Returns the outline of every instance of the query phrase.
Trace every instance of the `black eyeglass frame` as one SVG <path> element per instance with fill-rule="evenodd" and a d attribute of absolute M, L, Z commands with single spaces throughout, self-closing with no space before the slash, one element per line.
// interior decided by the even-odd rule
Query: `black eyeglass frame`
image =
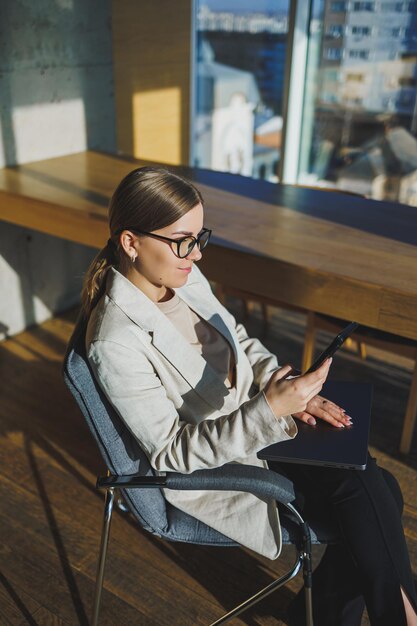
<path fill-rule="evenodd" d="M 133 228 L 129 228 L 127 227 L 118 232 L 123 232 L 124 230 L 128 230 L 136 234 L 140 234 L 144 235 L 149 236 L 156 239 L 168 242 L 171 244 L 171 248 L 178 258 L 186 258 L 192 252 L 196 245 L 197 245 L 200 251 L 201 251 L 206 247 L 209 242 L 212 233 L 212 229 L 203 228 L 197 237 L 191 235 L 187 235 L 178 239 L 168 238 L 151 232 L 143 231 Z M 187 252 L 187 254 L 182 256 L 180 254 L 180 247 L 182 242 L 189 239 L 193 239 L 193 243 Z M 207 239 L 204 244 L 200 247 L 200 241 L 202 236 L 207 233 L 209 233 Z M 173 244 L 175 244 L 177 249 L 175 253 Z"/>

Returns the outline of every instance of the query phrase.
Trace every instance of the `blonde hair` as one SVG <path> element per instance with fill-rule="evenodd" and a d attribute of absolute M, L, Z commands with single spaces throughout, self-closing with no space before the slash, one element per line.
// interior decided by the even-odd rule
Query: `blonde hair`
<path fill-rule="evenodd" d="M 109 206 L 109 221 L 110 237 L 106 245 L 96 256 L 89 267 L 85 275 L 82 293 L 82 314 L 87 318 L 105 291 L 106 277 L 111 266 L 118 268 L 125 262 L 125 254 L 117 237 L 123 230 L 128 229 L 151 232 L 166 227 L 176 221 L 199 203 L 203 204 L 203 200 L 199 191 L 187 180 L 163 168 L 146 166 L 131 171 L 119 184 L 112 196 Z"/>

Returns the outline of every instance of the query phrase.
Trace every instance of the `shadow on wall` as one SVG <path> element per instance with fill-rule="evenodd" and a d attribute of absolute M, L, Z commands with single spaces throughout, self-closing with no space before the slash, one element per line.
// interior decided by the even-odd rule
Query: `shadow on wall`
<path fill-rule="evenodd" d="M 0 166 L 20 164 L 92 149 L 113 153 L 116 149 L 111 27 L 111 0 L 36 0 L 1 0 L 0 12 Z M 2 223 L 0 241 L 0 257 L 2 292 L 4 296 L 0 305 L 0 319 L 12 334 L 77 301 L 82 276 L 93 253 L 87 248 Z"/>
<path fill-rule="evenodd" d="M 34 231 L 29 231 L 11 224 L 3 224 L 2 229 L 0 264 L 0 292 L 7 295 L 0 302 L 0 339 L 13 335 L 21 330 L 50 317 L 51 312 L 58 313 L 78 303 L 84 273 L 98 250 Z"/>

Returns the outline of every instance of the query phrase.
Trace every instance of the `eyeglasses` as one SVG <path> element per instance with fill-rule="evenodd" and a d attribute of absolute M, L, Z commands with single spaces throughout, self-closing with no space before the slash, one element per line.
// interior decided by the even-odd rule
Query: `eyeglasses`
<path fill-rule="evenodd" d="M 190 254 L 196 245 L 201 252 L 207 245 L 213 230 L 204 228 L 197 237 L 189 235 L 178 239 L 173 239 L 152 233 L 131 228 L 124 229 L 125 230 L 129 230 L 136 234 L 140 234 L 164 241 L 169 242 L 174 253 L 180 258 L 185 258 Z"/>

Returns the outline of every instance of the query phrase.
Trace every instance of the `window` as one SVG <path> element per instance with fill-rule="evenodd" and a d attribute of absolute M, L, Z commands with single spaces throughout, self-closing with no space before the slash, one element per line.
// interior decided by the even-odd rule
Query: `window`
<path fill-rule="evenodd" d="M 403 10 L 403 3 L 401 2 L 390 2 L 386 3 L 381 3 L 380 8 L 382 12 L 402 12 Z"/>
<path fill-rule="evenodd" d="M 339 60 L 342 58 L 343 51 L 341 48 L 329 47 L 324 49 L 324 58 L 328 60 L 334 61 Z"/>
<path fill-rule="evenodd" d="M 216 0 L 196 0 L 196 55 L 195 94 L 192 148 L 194 165 L 206 168 L 264 178 L 276 182 L 276 175 L 270 164 L 280 159 L 285 67 L 287 44 L 289 0 L 282 0 L 268 5 L 274 9 L 261 11 L 254 0 L 230 0 L 224 4 Z M 248 11 L 248 4 L 253 4 L 253 11 Z"/>
<path fill-rule="evenodd" d="M 282 167 L 286 182 L 347 188 L 372 196 L 378 186 L 375 177 L 382 169 L 390 177 L 399 177 L 398 188 L 403 184 L 401 172 L 415 169 L 410 155 L 417 149 L 417 33 L 412 12 L 417 3 L 380 0 L 375 2 L 311 0 L 311 10 L 300 29 L 308 44 L 307 71 L 295 69 L 295 100 L 288 103 L 291 124 L 287 128 L 287 159 L 283 166 L 281 156 L 284 90 L 283 79 L 287 49 L 289 0 L 274 0 L 195 0 L 197 29 L 195 99 L 192 138 L 193 164 L 212 169 L 234 172 L 275 182 Z M 305 2 L 291 0 L 295 5 L 297 20 Z M 398 146 L 416 146 L 410 150 L 397 150 Z M 276 7 L 273 12 L 267 12 L 266 5 Z M 395 162 L 399 154 L 405 163 Z M 304 87 L 299 77 L 305 77 Z"/>
<path fill-rule="evenodd" d="M 404 182 L 402 172 L 416 170 L 411 156 L 417 148 L 417 119 L 415 113 L 417 90 L 417 33 L 409 13 L 397 14 L 410 3 L 390 2 L 351 2 L 343 19 L 346 35 L 338 40 L 339 57 L 336 67 L 341 79 L 336 83 L 328 80 L 329 65 L 327 57 L 330 53 L 320 55 L 315 51 L 331 49 L 326 33 L 336 18 L 327 10 L 328 3 L 321 0 L 313 0 L 312 15 L 323 21 L 323 28 L 319 39 L 309 41 L 307 73 L 297 173 L 294 183 L 348 188 L 371 197 L 378 193 L 377 174 L 383 170 L 389 178 L 397 177 L 398 190 Z M 410 30 L 408 39 L 403 36 L 405 27 Z M 362 38 L 362 44 L 354 43 L 358 38 Z M 409 154 L 404 147 L 411 146 Z M 375 154 L 380 155 L 376 163 Z M 319 6 L 324 7 L 320 14 Z"/>
<path fill-rule="evenodd" d="M 327 29 L 327 34 L 332 37 L 337 38 L 342 37 L 344 33 L 344 25 L 340 24 L 330 24 Z"/>
<path fill-rule="evenodd" d="M 378 29 L 378 36 L 381 38 L 390 39 L 393 37 L 397 38 L 401 36 L 402 34 L 402 29 L 399 27 L 392 28 L 391 26 L 387 26 L 383 25 L 385 26 L 380 26 Z"/>
<path fill-rule="evenodd" d="M 350 49 L 348 53 L 349 58 L 353 59 L 357 59 L 366 60 L 369 58 L 369 52 L 371 51 L 364 49 Z"/>
<path fill-rule="evenodd" d="M 355 35 L 367 36 L 371 34 L 371 27 L 367 26 L 352 26 L 351 28 L 351 32 L 354 36 Z"/>
<path fill-rule="evenodd" d="M 331 11 L 335 13 L 342 12 L 346 12 L 348 3 L 343 1 L 338 1 L 340 2 L 332 2 L 331 5 Z"/>
<path fill-rule="evenodd" d="M 359 2 L 353 2 L 353 11 L 358 12 L 358 11 L 362 11 L 373 12 L 375 9 L 375 2 L 370 2 L 363 1 Z"/>

